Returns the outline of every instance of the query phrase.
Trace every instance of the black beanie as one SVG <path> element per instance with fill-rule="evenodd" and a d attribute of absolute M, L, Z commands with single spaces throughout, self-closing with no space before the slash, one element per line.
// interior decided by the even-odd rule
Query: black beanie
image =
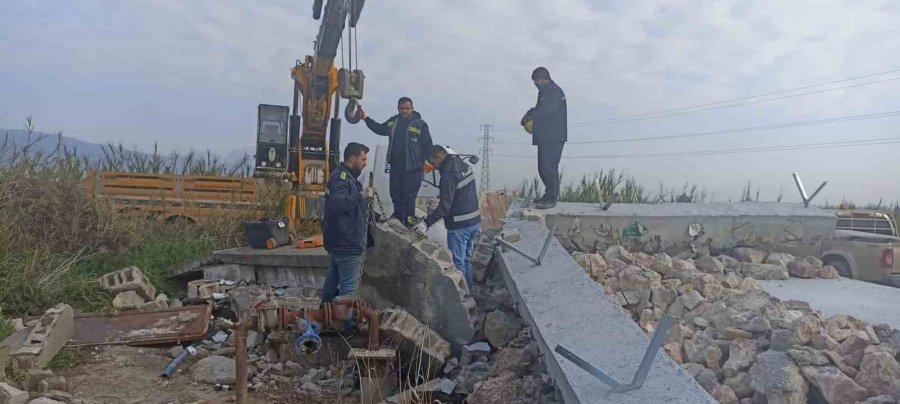
<path fill-rule="evenodd" d="M 543 79 L 551 80 L 549 79 L 551 79 L 549 71 L 544 67 L 538 67 L 533 71 L 532 76 L 532 80 Z"/>

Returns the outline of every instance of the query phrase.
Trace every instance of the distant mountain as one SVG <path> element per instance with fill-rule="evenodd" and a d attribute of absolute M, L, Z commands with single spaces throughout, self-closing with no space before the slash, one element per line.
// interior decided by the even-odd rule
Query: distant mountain
<path fill-rule="evenodd" d="M 23 129 L 0 129 L 0 144 L 5 144 L 10 147 L 21 148 L 30 145 L 30 151 L 45 153 L 51 153 L 56 150 L 57 145 L 60 144 L 71 150 L 75 150 L 78 154 L 86 156 L 92 161 L 96 161 L 103 157 L 103 145 L 88 142 L 74 138 L 41 132 L 29 132 Z"/>
<path fill-rule="evenodd" d="M 0 129 L 0 144 L 6 144 L 11 147 L 21 148 L 30 145 L 30 150 L 46 154 L 54 152 L 58 144 L 75 151 L 80 155 L 86 156 L 92 161 L 99 161 L 105 156 L 104 151 L 108 145 L 89 142 L 75 138 L 35 131 L 30 133 L 23 129 Z M 252 145 L 245 148 L 232 150 L 223 154 L 219 153 L 213 155 L 226 165 L 230 166 L 243 162 L 246 155 L 252 164 L 255 149 Z M 126 148 L 122 148 L 125 153 L 148 154 Z M 205 151 L 198 150 L 205 157 Z"/>

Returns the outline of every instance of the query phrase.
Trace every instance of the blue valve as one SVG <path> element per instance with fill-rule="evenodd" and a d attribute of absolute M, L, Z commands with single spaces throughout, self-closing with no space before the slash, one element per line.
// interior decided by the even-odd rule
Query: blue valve
<path fill-rule="evenodd" d="M 295 348 L 300 352 L 304 354 L 311 354 L 316 352 L 322 347 L 322 340 L 319 334 L 321 328 L 320 324 L 312 320 L 300 319 L 299 322 L 301 333 L 295 338 Z"/>

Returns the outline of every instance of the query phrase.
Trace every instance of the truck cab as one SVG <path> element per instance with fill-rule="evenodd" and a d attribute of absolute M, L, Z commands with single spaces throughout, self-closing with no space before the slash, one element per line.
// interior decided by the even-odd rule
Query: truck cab
<path fill-rule="evenodd" d="M 894 257 L 900 254 L 900 239 L 895 221 L 889 213 L 870 210 L 851 210 L 843 209 L 836 212 L 838 220 L 833 237 L 823 242 L 821 248 L 821 256 L 824 263 L 837 269 L 843 277 L 866 281 L 900 286 L 900 263 L 895 263 Z"/>

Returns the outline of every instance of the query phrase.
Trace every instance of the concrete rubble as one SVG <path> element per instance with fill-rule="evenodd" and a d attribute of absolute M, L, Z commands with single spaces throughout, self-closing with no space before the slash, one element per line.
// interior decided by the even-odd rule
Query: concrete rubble
<path fill-rule="evenodd" d="M 757 280 L 797 278 L 838 278 L 837 271 L 814 257 L 796 257 L 790 254 L 747 248 L 724 249 L 700 253 L 689 249 L 672 257 L 665 252 L 653 254 L 612 246 L 602 251 L 573 251 L 572 255 L 582 268 L 625 308 L 640 327 L 650 334 L 664 314 L 672 315 L 677 322 L 664 339 L 664 350 L 721 403 L 749 403 L 768 402 L 795 403 L 818 402 L 838 403 L 869 402 L 898 402 L 892 396 L 892 387 L 900 377 L 900 332 L 885 324 L 872 325 L 847 315 L 824 316 L 803 302 L 778 300 L 761 289 Z"/>

